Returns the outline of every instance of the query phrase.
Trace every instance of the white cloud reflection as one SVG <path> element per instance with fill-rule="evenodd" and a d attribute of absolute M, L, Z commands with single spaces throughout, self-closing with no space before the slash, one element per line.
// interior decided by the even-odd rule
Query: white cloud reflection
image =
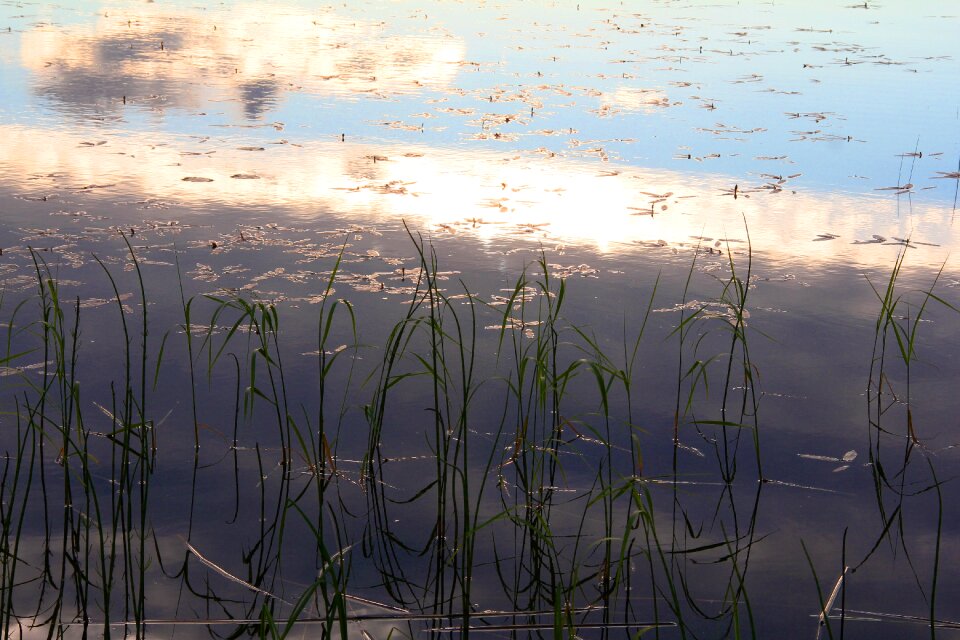
<path fill-rule="evenodd" d="M 334 141 L 293 144 L 283 141 L 243 147 L 242 143 L 101 131 L 96 137 L 17 126 L 0 126 L 2 182 L 9 189 L 78 189 L 107 185 L 114 192 L 176 201 L 201 213 L 219 206 L 275 208 L 301 220 L 335 212 L 374 222 L 408 220 L 443 231 L 485 238 L 514 236 L 592 245 L 602 252 L 619 252 L 636 243 L 690 244 L 694 236 L 706 236 L 711 244 L 726 238 L 746 239 L 745 220 L 755 251 L 790 261 L 889 267 L 901 246 L 896 238 L 912 238 L 924 263 L 941 263 L 958 241 L 949 207 L 909 202 L 906 196 L 862 195 L 792 191 L 790 181 L 774 191 L 772 178 L 758 178 L 756 185 L 738 184 L 734 199 L 732 179 L 719 175 L 643 169 L 590 160 L 448 149 L 416 145 L 368 144 Z"/>
<path fill-rule="evenodd" d="M 130 6 L 104 4 L 93 21 L 65 26 L 43 22 L 21 35 L 20 64 L 34 74 L 36 88 L 61 103 L 84 105 L 129 99 L 183 107 L 197 107 L 207 100 L 235 99 L 253 107 L 253 115 L 258 115 L 271 100 L 287 89 L 332 95 L 376 94 L 384 96 L 450 85 L 458 71 L 466 49 L 462 40 L 444 33 L 392 34 L 382 22 L 344 17 L 328 9 L 313 11 L 271 3 L 268 20 L 261 4 L 243 3 L 217 13 L 150 3 Z"/>

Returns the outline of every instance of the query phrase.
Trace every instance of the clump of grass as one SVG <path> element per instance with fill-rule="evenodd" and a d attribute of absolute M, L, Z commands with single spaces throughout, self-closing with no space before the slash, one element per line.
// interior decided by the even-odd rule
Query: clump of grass
<path fill-rule="evenodd" d="M 935 292 L 943 272 L 942 266 L 926 289 L 905 292 L 901 282 L 909 241 L 899 253 L 884 287 L 879 289 L 872 281 L 868 281 L 880 304 L 874 331 L 873 352 L 868 376 L 867 399 L 869 452 L 874 492 L 882 530 L 875 543 L 853 570 L 860 568 L 872 557 L 884 540 L 902 551 L 915 581 L 929 608 L 929 626 L 933 635 L 938 624 L 936 611 L 944 512 L 941 484 L 934 462 L 914 421 L 913 371 L 918 363 L 921 338 L 919 330 L 932 302 L 953 313 L 960 310 Z M 934 512 L 936 516 L 934 548 L 928 584 L 924 586 L 923 570 L 915 565 L 909 539 L 911 523 L 905 514 L 908 503 L 920 500 L 932 493 L 936 498 Z"/>
<path fill-rule="evenodd" d="M 369 340 L 361 334 L 362 315 L 335 291 L 344 252 L 333 262 L 316 315 L 315 354 L 296 358 L 284 311 L 273 304 L 229 294 L 187 298 L 181 282 L 182 341 L 152 328 L 145 281 L 133 247 L 126 242 L 134 281 L 122 282 L 101 263 L 115 302 L 109 318 L 116 328 L 118 375 L 104 390 L 82 386 L 85 350 L 79 301 L 65 302 L 54 272 L 37 256 L 37 321 L 20 325 L 32 307 L 22 302 L 9 313 L 2 367 L 31 354 L 44 359 L 38 378 L 25 375 L 9 410 L 13 419 L 0 477 L 1 628 L 9 635 L 26 625 L 99 625 L 108 636 L 116 622 L 141 637 L 151 622 L 147 607 L 153 589 L 177 588 L 176 617 L 235 621 L 230 636 L 288 637 L 305 620 L 324 638 L 349 637 L 381 623 L 397 634 L 501 629 L 519 636 L 552 630 L 555 637 L 616 628 L 699 638 L 705 628 L 732 636 L 757 635 L 758 624 L 748 588 L 763 484 L 759 408 L 759 366 L 752 360 L 749 306 L 752 259 L 748 243 L 746 264 L 735 263 L 728 246 L 725 275 L 710 280 L 712 302 L 692 304 L 694 287 L 702 287 L 695 256 L 687 276 L 677 324 L 664 331 L 676 345 L 676 394 L 665 401 L 645 394 L 644 370 L 662 371 L 664 363 L 645 361 L 660 278 L 623 320 L 623 335 L 613 340 L 565 317 L 575 287 L 553 273 L 544 252 L 519 275 L 504 300 L 483 301 L 463 282 L 445 280 L 432 245 L 408 230 L 419 263 L 405 310 L 382 339 Z M 932 301 L 948 304 L 929 289 L 918 309 L 905 315 L 896 283 L 900 260 L 881 300 L 870 400 L 875 482 L 884 538 L 906 528 L 902 516 L 909 485 L 881 458 L 880 439 L 900 438 L 903 468 L 921 446 L 907 402 L 905 434 L 887 428 L 894 404 L 876 405 L 894 364 L 906 369 L 907 394 L 918 341 L 917 322 Z M 241 540 L 239 549 L 206 550 L 204 474 L 218 466 L 203 459 L 211 414 L 223 428 L 224 459 L 232 463 L 234 493 L 225 524 Z M 184 520 L 166 524 L 166 514 L 148 508 L 165 487 L 157 480 L 167 460 L 164 444 L 187 434 L 192 442 L 192 473 Z M 185 399 L 177 433 L 152 417 L 167 388 Z M 712 508 L 703 511 L 702 499 L 714 486 L 686 475 L 691 458 L 717 480 Z M 184 537 L 173 563 L 162 527 L 173 526 Z M 925 592 L 934 621 L 939 554 Z M 126 308 L 123 285 L 136 288 L 141 310 Z M 928 491 L 942 502 L 940 483 L 930 461 Z M 897 345 L 897 363 L 886 355 L 887 340 Z M 826 619 L 829 599 L 821 590 L 820 609 Z M 183 375 L 164 377 L 174 365 Z M 199 333 L 194 320 L 209 319 Z M 649 415 L 673 415 L 659 423 Z"/>

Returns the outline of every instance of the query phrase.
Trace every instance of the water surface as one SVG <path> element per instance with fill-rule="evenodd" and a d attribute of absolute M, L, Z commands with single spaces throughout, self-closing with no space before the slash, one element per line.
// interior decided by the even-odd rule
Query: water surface
<path fill-rule="evenodd" d="M 960 165 L 960 15 L 949 1 L 909 3 L 438 3 L 285 3 L 85 2 L 0 4 L 0 263 L 7 358 L 1 363 L 4 543 L 4 623 L 12 636 L 100 634 L 105 621 L 118 633 L 189 637 L 257 633 L 265 610 L 282 622 L 319 575 L 324 586 L 301 613 L 303 634 L 330 632 L 331 592 L 344 592 L 350 637 L 462 633 L 468 624 L 495 638 L 553 628 L 557 607 L 582 637 L 631 636 L 650 622 L 663 637 L 789 636 L 920 637 L 959 620 L 957 503 L 950 473 L 956 463 L 958 275 L 956 212 Z M 410 339 L 392 362 L 390 333 L 406 316 Z M 255 328 L 217 301 L 254 302 Z M 335 308 L 330 335 L 317 330 Z"/>

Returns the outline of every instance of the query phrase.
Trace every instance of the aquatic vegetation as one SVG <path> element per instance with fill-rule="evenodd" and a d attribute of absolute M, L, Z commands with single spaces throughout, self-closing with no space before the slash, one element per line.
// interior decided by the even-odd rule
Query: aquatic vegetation
<path fill-rule="evenodd" d="M 409 230 L 419 263 L 404 311 L 380 344 L 363 338 L 363 316 L 334 292 L 346 244 L 335 258 L 314 316 L 316 352 L 291 358 L 278 306 L 228 296 L 181 297 L 182 325 L 160 336 L 148 315 L 150 294 L 135 249 L 126 237 L 133 298 L 105 263 L 101 274 L 115 294 L 111 321 L 122 367 L 98 377 L 83 361 L 104 347 L 85 342 L 83 301 L 66 300 L 48 264 L 35 253 L 37 293 L 5 308 L 5 368 L 41 357 L 41 366 L 16 370 L 4 406 L 2 626 L 8 638 L 37 626 L 56 636 L 80 632 L 148 636 L 158 626 L 203 625 L 216 634 L 285 637 L 304 624 L 323 637 L 414 635 L 427 631 L 583 634 L 620 629 L 693 637 L 706 633 L 762 637 L 766 610 L 757 610 L 752 577 L 772 531 L 764 522 L 761 494 L 777 481 L 765 475 L 759 365 L 751 357 L 754 334 L 747 319 L 753 260 L 738 264 L 727 246 L 727 274 L 706 273 L 718 293 L 707 303 L 679 301 L 679 320 L 662 336 L 676 348 L 675 398 L 648 396 L 640 382 L 652 313 L 663 297 L 656 280 L 634 318 L 625 317 L 620 344 L 566 319 L 569 285 L 552 272 L 544 255 L 527 267 L 504 300 L 491 304 L 471 292 L 467 281 L 442 280 L 436 248 Z M 831 635 L 847 622 L 846 586 L 869 563 L 880 563 L 885 539 L 903 552 L 929 607 L 929 627 L 948 624 L 936 616 L 944 497 L 933 460 L 914 424 L 910 378 L 929 304 L 957 311 L 931 284 L 912 311 L 898 286 L 905 253 L 901 253 L 885 290 L 875 289 L 880 304 L 869 393 L 869 454 L 878 506 L 874 531 L 844 531 L 841 576 L 829 591 L 808 547 L 801 546 L 818 589 L 805 605 Z M 933 495 L 938 505 L 933 568 L 920 567 L 913 551 L 906 504 Z M 233 498 L 204 496 L 205 476 L 223 473 L 233 477 Z M 894 392 L 894 363 L 905 370 L 905 392 Z M 846 547 L 873 540 L 857 564 Z M 697 253 L 688 270 L 685 291 L 697 285 Z M 907 428 L 900 434 L 887 426 L 896 412 Z M 896 364 L 885 353 L 889 338 L 897 346 Z M 900 452 L 888 453 L 884 442 L 901 443 Z M 170 483 L 183 487 L 170 505 Z M 653 427 L 654 415 L 674 417 Z M 189 402 L 162 406 L 177 395 Z"/>

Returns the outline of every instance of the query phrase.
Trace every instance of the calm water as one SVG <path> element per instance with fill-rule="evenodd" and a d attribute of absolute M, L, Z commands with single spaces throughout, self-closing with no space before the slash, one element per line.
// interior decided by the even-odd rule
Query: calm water
<path fill-rule="evenodd" d="M 960 370 L 960 235 L 955 224 L 960 167 L 960 12 L 954 2 L 479 2 L 221 3 L 158 2 L 0 2 L 0 267 L 4 352 L 0 377 L 4 544 L 3 621 L 12 637 L 79 636 L 125 620 L 149 623 L 113 632 L 196 638 L 252 634 L 265 606 L 281 621 L 329 564 L 318 549 L 318 535 L 342 574 L 351 638 L 463 634 L 465 608 L 486 637 L 526 637 L 525 623 L 552 634 L 554 606 L 572 611 L 582 637 L 631 637 L 647 622 L 663 637 L 823 637 L 923 637 L 960 628 L 960 518 L 956 487 Z M 435 256 L 448 371 L 437 387 L 423 371 L 436 370 L 428 324 L 420 324 L 386 379 L 390 330 L 407 315 L 428 316 L 416 239 Z M 270 330 L 254 331 L 204 295 L 275 304 L 281 327 L 269 361 L 255 351 Z M 50 276 L 58 285 L 66 353 L 44 339 L 40 289 Z M 642 327 L 628 394 L 618 381 Z M 124 320 L 132 349 L 131 392 L 125 395 Z M 846 566 L 850 568 L 830 607 L 830 630 L 817 620 Z M 901 258 L 891 311 L 884 317 L 882 297 Z M 317 594 L 300 617 L 320 620 L 328 608 Z M 319 345 L 317 323 L 336 308 L 331 334 Z M 318 622 L 293 628 L 303 638 L 330 630 Z M 465 351 L 456 350 L 453 314 L 460 320 Z M 333 363 L 321 386 L 319 350 Z M 144 364 L 140 359 L 144 311 L 149 319 Z M 548 321 L 563 280 L 561 317 Z M 144 278 L 144 307 L 130 249 Z M 533 368 L 536 353 L 556 367 Z"/>

